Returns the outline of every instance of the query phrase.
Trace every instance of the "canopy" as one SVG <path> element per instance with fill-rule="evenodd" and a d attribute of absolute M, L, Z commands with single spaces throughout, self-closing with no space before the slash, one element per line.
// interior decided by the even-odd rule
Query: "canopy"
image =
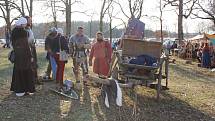
<path fill-rule="evenodd" d="M 194 40 L 197 40 L 204 39 L 204 35 L 203 34 L 201 35 L 197 35 L 192 38 L 188 39 L 192 41 Z"/>
<path fill-rule="evenodd" d="M 205 38 L 206 36 L 210 42 L 210 46 L 213 46 L 214 50 L 215 48 L 215 34 L 205 34 Z"/>
<path fill-rule="evenodd" d="M 213 38 L 215 39 L 215 34 L 205 34 L 206 37 L 210 39 Z"/>

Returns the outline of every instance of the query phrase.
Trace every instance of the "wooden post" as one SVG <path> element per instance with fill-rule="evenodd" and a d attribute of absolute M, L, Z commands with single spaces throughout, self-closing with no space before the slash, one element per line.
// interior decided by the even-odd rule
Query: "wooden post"
<path fill-rule="evenodd" d="M 166 89 L 168 86 L 168 81 L 169 73 L 168 75 L 169 71 L 169 67 L 168 69 L 169 65 L 169 56 L 167 56 L 167 58 L 165 60 L 165 68 L 166 82 Z"/>
<path fill-rule="evenodd" d="M 161 87 L 162 73 L 162 67 L 164 60 L 164 58 L 161 58 L 160 63 L 159 75 L 158 79 L 157 90 L 157 99 L 159 102 L 160 98 Z"/>

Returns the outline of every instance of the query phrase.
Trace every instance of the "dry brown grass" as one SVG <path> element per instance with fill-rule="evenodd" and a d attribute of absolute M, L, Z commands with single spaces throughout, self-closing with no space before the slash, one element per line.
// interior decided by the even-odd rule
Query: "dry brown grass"
<path fill-rule="evenodd" d="M 170 73 L 169 90 L 162 91 L 161 101 L 158 103 L 156 100 L 156 92 L 155 90 L 143 87 L 138 87 L 133 90 L 123 90 L 123 108 L 113 107 L 107 109 L 104 105 L 99 92 L 99 89 L 90 87 L 90 88 L 85 87 L 82 91 L 79 92 L 80 96 L 80 100 L 73 100 L 59 96 L 49 91 L 48 88 L 56 83 L 52 82 L 48 82 L 43 85 L 37 86 L 37 93 L 33 96 L 27 96 L 19 98 L 9 91 L 12 69 L 12 65 L 8 62 L 6 57 L 9 50 L 4 49 L 0 49 L 0 120 L 5 121 L 71 121 L 121 121 L 135 121 L 133 120 L 142 121 L 215 121 L 215 74 L 206 69 L 199 68 L 195 65 L 186 65 L 184 61 L 178 58 L 175 65 L 170 64 Z M 45 70 L 47 63 L 44 58 L 45 54 L 42 48 L 38 49 L 39 63 L 39 73 L 42 74 Z M 73 79 L 72 71 L 71 67 L 72 65 L 70 61 L 66 66 L 65 74 L 65 78 Z M 133 109 L 135 97 L 134 94 L 138 94 L 137 109 L 136 115 L 133 114 Z"/>

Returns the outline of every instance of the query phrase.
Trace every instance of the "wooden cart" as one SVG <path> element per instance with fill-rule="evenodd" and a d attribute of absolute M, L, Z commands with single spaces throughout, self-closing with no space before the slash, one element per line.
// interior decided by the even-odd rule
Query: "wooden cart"
<path fill-rule="evenodd" d="M 168 58 L 163 55 L 162 54 L 162 43 L 160 42 L 156 42 L 146 41 L 134 39 L 123 39 L 122 42 L 122 49 L 114 52 L 112 56 L 112 61 L 110 67 L 110 71 L 109 73 L 112 78 L 123 81 L 123 83 L 131 83 L 134 85 L 147 85 L 152 82 L 155 83 L 157 92 L 157 99 L 159 100 L 161 88 L 162 88 L 161 84 L 161 80 L 166 78 L 166 88 L 168 84 Z M 151 56 L 157 58 L 158 60 L 157 66 L 146 66 L 142 65 L 130 64 L 126 62 L 126 58 L 130 58 L 138 56 L 143 54 Z M 133 74 L 128 72 L 128 68 L 133 68 L 142 70 L 147 72 L 149 74 L 139 75 Z"/>

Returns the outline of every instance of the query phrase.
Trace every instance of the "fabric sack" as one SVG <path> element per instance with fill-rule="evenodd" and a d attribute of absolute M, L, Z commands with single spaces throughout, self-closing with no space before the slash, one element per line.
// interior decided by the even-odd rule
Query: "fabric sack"
<path fill-rule="evenodd" d="M 15 54 L 14 50 L 13 50 L 9 52 L 8 56 L 8 60 L 12 63 L 14 63 L 15 59 Z"/>

